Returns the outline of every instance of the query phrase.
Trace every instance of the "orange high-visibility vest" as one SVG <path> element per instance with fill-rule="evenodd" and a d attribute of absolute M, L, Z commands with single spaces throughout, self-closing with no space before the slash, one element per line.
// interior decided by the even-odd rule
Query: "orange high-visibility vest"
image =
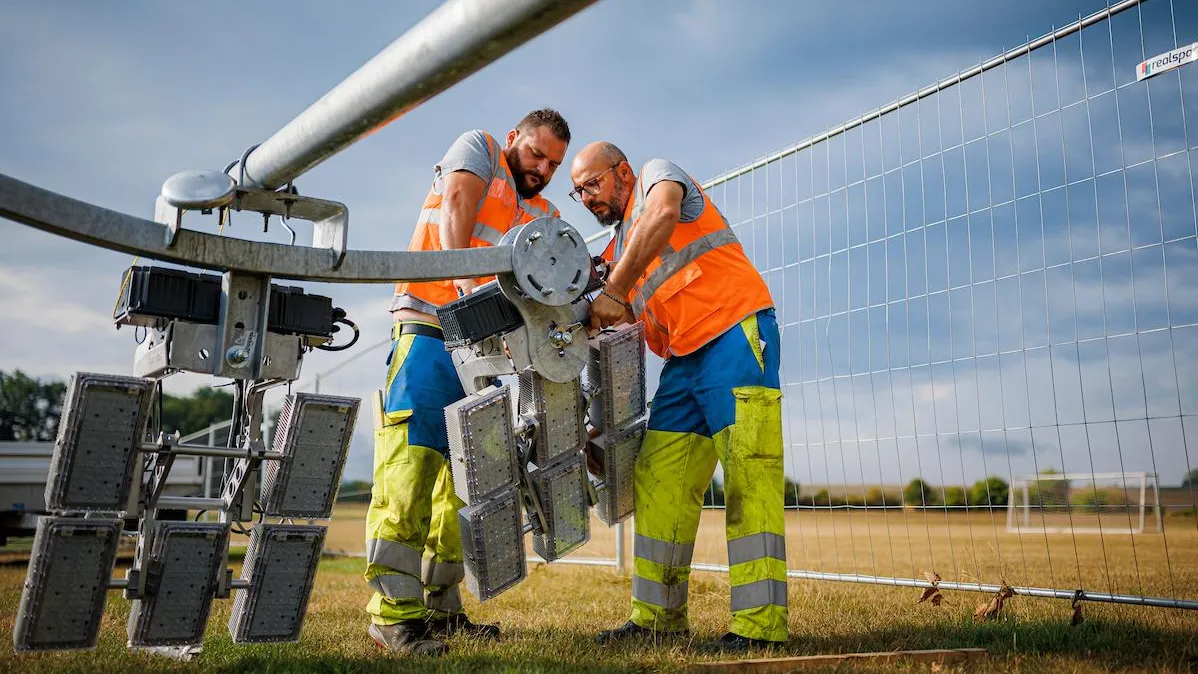
<path fill-rule="evenodd" d="M 651 262 L 629 292 L 628 299 L 637 318 L 645 323 L 647 344 L 651 351 L 664 358 L 689 355 L 757 311 L 773 307 L 773 302 L 765 281 L 746 256 L 742 246 L 724 216 L 699 187 L 704 199 L 704 209 L 696 221 L 677 224 L 668 243 L 658 257 Z M 635 239 L 638 221 L 645 208 L 645 189 L 639 178 L 633 196 L 626 208 L 623 222 L 625 247 Z M 617 240 L 615 236 L 602 256 L 609 261 L 614 261 Z"/>
<path fill-rule="evenodd" d="M 547 216 L 560 217 L 560 213 L 555 206 L 541 195 L 526 200 L 519 196 L 505 156 L 490 133 L 485 134 L 492 160 L 492 177 L 486 191 L 478 204 L 476 219 L 469 247 L 473 248 L 496 245 L 509 230 L 537 218 Z M 433 314 L 437 307 L 456 299 L 458 295 L 451 280 L 418 282 L 402 282 L 397 284 L 392 309 L 409 308 Z M 442 200 L 438 175 L 424 202 L 409 247 L 409 251 L 433 251 L 442 249 L 439 237 Z M 477 278 L 480 284 L 489 281 L 495 277 Z"/>

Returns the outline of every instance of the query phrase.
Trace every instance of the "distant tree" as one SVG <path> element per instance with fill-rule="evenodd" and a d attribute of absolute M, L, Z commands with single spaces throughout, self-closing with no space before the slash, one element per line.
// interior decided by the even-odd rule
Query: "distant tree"
<path fill-rule="evenodd" d="M 63 406 L 66 389 L 64 382 L 54 380 L 42 381 L 28 376 L 19 370 L 10 373 L 0 372 L 0 441 L 53 441 L 56 437 Z"/>
<path fill-rule="evenodd" d="M 233 404 L 232 393 L 223 389 L 204 387 L 196 390 L 191 396 L 181 397 L 164 394 L 162 402 L 162 429 L 169 433 L 177 431 L 184 435 L 196 432 L 216 423 L 228 420 L 232 414 Z"/>
<path fill-rule="evenodd" d="M 1039 479 L 1032 482 L 1028 487 L 1028 504 L 1035 506 L 1067 510 L 1069 505 L 1070 482 L 1062 479 Z M 1060 475 L 1060 472 L 1053 468 L 1048 468 L 1039 472 L 1040 476 L 1051 476 Z"/>
<path fill-rule="evenodd" d="M 1198 488 L 1198 469 L 1191 469 L 1185 476 L 1181 483 L 1181 487 L 1186 488 Z"/>
<path fill-rule="evenodd" d="M 959 486 L 950 486 L 944 488 L 943 497 L 943 504 L 948 507 L 962 507 L 967 505 L 967 497 L 965 489 Z"/>
<path fill-rule="evenodd" d="M 985 507 L 1006 506 L 1009 498 L 1009 485 L 1003 480 L 995 475 L 983 480 L 979 480 L 970 488 L 969 497 L 969 505 L 975 507 Z"/>
<path fill-rule="evenodd" d="M 800 502 L 800 492 L 799 483 L 792 481 L 786 477 L 784 484 L 784 507 L 796 507 Z"/>
<path fill-rule="evenodd" d="M 903 489 L 903 504 L 911 506 L 938 505 L 934 489 L 920 478 L 915 478 Z"/>
<path fill-rule="evenodd" d="M 363 480 L 346 480 L 341 483 L 338 493 L 337 500 L 340 502 L 369 502 L 371 499 L 372 482 Z"/>

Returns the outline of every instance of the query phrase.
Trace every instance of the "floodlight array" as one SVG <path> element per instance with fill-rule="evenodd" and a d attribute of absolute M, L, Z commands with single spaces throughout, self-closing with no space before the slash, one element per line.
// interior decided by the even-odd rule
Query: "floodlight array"
<path fill-rule="evenodd" d="M 640 421 L 623 429 L 603 434 L 593 440 L 594 457 L 601 471 L 597 476 L 601 481 L 596 491 L 596 513 L 603 522 L 610 526 L 625 520 L 634 513 L 634 466 L 645 435 L 646 422 Z"/>
<path fill-rule="evenodd" d="M 122 521 L 114 519 L 88 519 L 65 517 L 43 517 L 39 519 L 13 632 L 13 644 L 16 651 L 55 650 L 93 648 L 96 644 L 119 541 Z"/>
<path fill-rule="evenodd" d="M 639 322 L 602 333 L 590 341 L 590 358 L 587 369 L 591 388 L 598 392 L 591 400 L 589 418 L 592 426 L 603 431 L 625 427 L 645 414 L 646 391 L 644 325 Z"/>
<path fill-rule="evenodd" d="M 224 564 L 230 526 L 224 523 L 160 522 L 152 533 L 151 551 L 143 567 L 146 578 L 145 594 L 133 600 L 128 623 L 129 646 L 187 646 L 201 643 Z"/>
<path fill-rule="evenodd" d="M 266 464 L 263 485 L 264 509 L 267 515 L 285 517 L 330 518 L 359 408 L 359 399 L 308 393 L 297 393 L 287 397 L 279 418 L 279 431 L 275 434 L 274 449 L 282 453 L 283 459 Z"/>
<path fill-rule="evenodd" d="M 133 377 L 79 372 L 72 376 L 68 384 L 64 407 L 48 473 L 45 496 L 47 508 L 54 511 L 88 511 L 119 512 L 126 511 L 136 468 L 141 465 L 140 449 L 155 384 L 152 380 Z"/>
<path fill-rule="evenodd" d="M 489 600 L 523 580 L 527 574 L 521 519 L 520 501 L 516 488 L 508 488 L 489 498 L 461 509 L 458 514 L 463 547 L 467 588 L 481 601 Z"/>
<path fill-rule="evenodd" d="M 644 328 L 640 322 L 604 332 L 590 341 L 591 355 L 587 370 L 593 395 L 589 412 L 590 424 L 601 433 L 591 443 L 593 457 L 598 464 L 595 505 L 599 518 L 610 526 L 623 521 L 633 514 L 634 506 L 634 467 L 645 434 L 646 388 Z"/>
<path fill-rule="evenodd" d="M 234 643 L 296 641 L 299 637 L 327 529 L 323 526 L 303 525 L 263 524 L 252 531 L 241 578 L 249 584 L 247 589 L 237 590 L 228 624 Z"/>
<path fill-rule="evenodd" d="M 467 504 L 476 504 L 518 483 L 515 439 L 512 424 L 509 386 L 487 388 L 445 408 L 445 412 L 454 487 L 459 498 Z"/>
<path fill-rule="evenodd" d="M 585 465 L 583 455 L 576 450 L 572 455 L 551 466 L 543 468 L 532 468 L 529 472 L 530 482 L 536 493 L 543 517 L 541 530 L 533 534 L 533 551 L 547 561 L 554 561 L 563 557 L 587 542 L 590 537 L 590 522 L 585 484 Z"/>
<path fill-rule="evenodd" d="M 522 416 L 535 416 L 538 422 L 530 460 L 540 465 L 552 464 L 560 458 L 576 452 L 584 446 L 587 438 L 584 420 L 585 413 L 581 382 L 577 379 L 564 383 L 552 382 L 530 369 L 521 373 L 519 380 L 519 410 Z"/>

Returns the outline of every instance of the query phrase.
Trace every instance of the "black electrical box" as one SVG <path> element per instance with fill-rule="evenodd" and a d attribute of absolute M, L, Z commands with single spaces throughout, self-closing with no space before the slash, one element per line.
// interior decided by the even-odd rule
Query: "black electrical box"
<path fill-rule="evenodd" d="M 217 323 L 221 294 L 221 277 L 189 272 L 177 269 L 134 266 L 122 275 L 122 294 L 112 317 L 119 323 L 146 326 L 151 326 L 165 319 L 176 319 L 199 323 Z"/>
<path fill-rule="evenodd" d="M 134 266 L 122 275 L 121 297 L 113 316 L 118 324 L 151 327 L 173 319 L 202 324 L 215 324 L 219 323 L 222 280 L 220 275 L 203 274 L 168 268 Z M 331 298 L 305 293 L 301 287 L 272 285 L 268 316 L 268 330 L 277 333 L 331 337 L 333 333 L 333 308 Z"/>
<path fill-rule="evenodd" d="M 502 293 L 496 281 L 479 287 L 476 291 L 445 304 L 437 309 L 437 316 L 441 324 L 447 349 L 457 348 L 476 343 L 490 337 L 508 332 L 521 325 L 523 321 L 515 307 Z"/>
<path fill-rule="evenodd" d="M 269 330 L 277 333 L 331 336 L 333 325 L 333 310 L 331 298 L 323 296 L 306 294 L 302 288 L 298 287 L 272 285 L 268 321 Z"/>

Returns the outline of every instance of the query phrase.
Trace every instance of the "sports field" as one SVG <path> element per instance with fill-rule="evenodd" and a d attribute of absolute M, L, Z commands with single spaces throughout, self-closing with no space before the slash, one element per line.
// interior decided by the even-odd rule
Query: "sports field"
<path fill-rule="evenodd" d="M 323 560 L 300 643 L 235 647 L 225 628 L 231 602 L 218 600 L 214 605 L 203 654 L 186 664 L 125 650 L 128 602 L 111 593 L 97 650 L 88 652 L 16 655 L 8 644 L 0 648 L 0 671 L 281 671 L 610 672 L 683 671 L 689 664 L 719 658 L 699 652 L 700 643 L 720 635 L 727 627 L 728 581 L 725 574 L 696 572 L 690 581 L 692 640 L 600 649 L 590 641 L 595 632 L 625 620 L 631 580 L 603 567 L 533 564 L 527 581 L 483 606 L 467 597 L 468 610 L 476 620 L 500 623 L 506 634 L 495 644 L 454 638 L 450 658 L 435 663 L 406 659 L 379 651 L 365 634 L 367 588 L 361 577 L 362 558 L 342 557 Z M 775 656 L 984 646 L 991 656 L 967 671 L 1194 671 L 1198 666 L 1198 612 L 1085 603 L 1082 624 L 1072 627 L 1069 601 L 1013 597 L 996 620 L 975 622 L 972 612 L 989 598 L 979 593 L 945 592 L 943 604 L 917 603 L 921 590 L 849 583 L 791 580 L 790 644 Z M 1167 518 L 1166 534 L 1083 536 L 1005 533 L 1005 514 L 888 511 L 787 514 L 789 567 L 828 572 L 910 577 L 932 570 L 947 580 L 1077 588 L 1079 565 L 1085 589 L 1198 599 L 1198 531 L 1192 518 Z M 364 507 L 339 507 L 325 547 L 330 551 L 361 552 Z M 724 563 L 723 511 L 706 511 L 701 526 L 695 561 Z M 25 569 L 17 563 L 0 566 L 0 627 L 11 633 Z M 575 556 L 612 556 L 613 533 L 597 522 L 592 542 Z M 930 671 L 927 663 L 887 664 L 853 671 Z"/>

